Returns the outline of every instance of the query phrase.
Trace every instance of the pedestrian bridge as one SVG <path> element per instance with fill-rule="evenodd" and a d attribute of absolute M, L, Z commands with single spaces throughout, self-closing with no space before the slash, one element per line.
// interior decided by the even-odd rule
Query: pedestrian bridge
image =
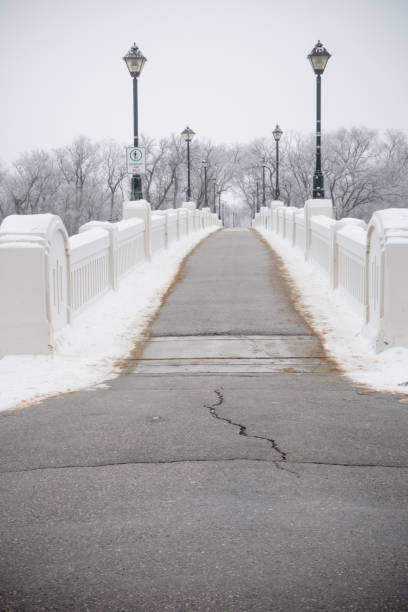
<path fill-rule="evenodd" d="M 217 216 L 208 209 L 196 210 L 194 203 L 186 203 L 179 209 L 152 213 L 147 201 L 125 202 L 123 209 L 123 220 L 117 223 L 91 221 L 80 228 L 79 234 L 69 237 L 60 219 L 54 215 L 13 215 L 5 219 L 0 227 L 0 354 L 46 354 L 54 349 L 56 333 L 68 325 L 75 325 L 75 317 L 110 292 L 118 289 L 123 278 L 128 275 L 143 261 L 150 261 L 160 251 L 171 248 L 186 236 L 199 231 L 203 236 L 221 226 Z M 376 212 L 368 225 L 357 219 L 334 220 L 331 200 L 308 200 L 302 209 L 284 206 L 282 202 L 273 202 L 256 214 L 252 227 L 267 236 L 275 234 L 308 260 L 316 264 L 330 291 L 341 292 L 350 310 L 360 319 L 361 327 L 378 351 L 395 346 L 408 347 L 408 286 L 406 280 L 406 268 L 408 260 L 408 209 L 390 209 Z M 251 260 L 254 277 L 258 272 L 258 263 L 254 255 L 254 242 L 250 241 L 238 258 L 242 266 Z M 268 321 L 270 296 L 263 297 L 257 285 L 258 316 L 264 316 Z M 228 314 L 248 298 L 241 292 L 236 296 L 231 286 L 231 300 L 222 306 Z M 206 348 L 215 359 L 221 339 L 216 339 Z M 214 316 L 220 296 L 218 292 L 212 298 L 209 315 Z M 286 311 L 273 333 L 285 328 L 288 315 Z M 185 319 L 176 314 L 174 325 L 185 325 Z M 237 267 L 232 283 L 237 283 L 240 271 Z M 238 349 L 246 356 L 250 345 Z M 229 333 L 227 325 L 216 333 Z M 177 353 L 181 349 L 175 345 L 172 349 Z M 232 345 L 227 340 L 223 350 Z M 196 302 L 192 293 L 191 306 Z"/>
<path fill-rule="evenodd" d="M 186 259 L 140 347 L 122 363 L 122 374 L 98 387 L 48 398 L 36 405 L 0 413 L 0 609 L 138 610 L 153 612 L 188 610 L 224 611 L 387 610 L 406 610 L 408 557 L 405 545 L 408 456 L 406 438 L 408 411 L 399 394 L 380 394 L 351 384 L 327 356 L 319 338 L 296 309 L 279 260 L 258 232 L 278 232 L 301 250 L 302 223 L 291 224 L 292 210 L 264 209 L 254 222 L 259 231 L 237 230 L 212 231 Z M 219 225 L 207 212 L 182 211 L 157 218 L 143 202 L 125 205 L 125 219 L 114 227 L 93 224 L 68 240 L 60 221 L 51 216 L 30 221 L 31 235 L 10 220 L 3 225 L 0 253 L 13 266 L 25 299 L 39 298 L 31 306 L 32 318 L 20 319 L 26 332 L 39 327 L 35 349 L 41 350 L 60 324 L 76 325 L 76 314 L 114 290 L 141 260 L 157 257 L 158 229 L 173 219 L 209 220 L 208 226 L 193 230 L 203 237 Z M 312 217 L 321 239 L 316 245 L 312 234 L 308 257 L 321 258 L 328 247 L 339 250 L 338 260 L 345 261 L 341 242 L 349 238 L 327 215 Z M 385 263 L 390 262 L 391 229 L 380 214 L 371 230 Z M 362 250 L 355 253 L 349 239 L 347 253 L 360 267 Z M 64 288 L 69 287 L 68 309 L 54 315 L 55 304 L 66 305 Z M 172 250 L 177 233 L 167 228 L 167 247 Z M 331 271 L 322 259 L 321 272 L 329 280 Z M 338 246 L 324 244 L 327 229 Z M 16 301 L 16 313 L 29 313 Z M 160 250 L 166 247 L 162 229 Z M 357 226 L 359 241 L 364 227 Z"/>
<path fill-rule="evenodd" d="M 406 284 L 391 284 L 405 272 L 407 236 L 401 211 L 378 212 L 367 228 L 360 223 L 333 221 L 328 203 L 311 204 L 296 212 L 278 205 L 263 209 L 253 222 L 257 231 L 220 229 L 214 215 L 190 208 L 155 216 L 144 201 L 124 206 L 124 220 L 116 224 L 91 223 L 69 239 L 59 219 L 51 215 L 6 219 L 1 228 L 0 253 L 2 292 L 1 339 L 3 350 L 49 352 L 58 329 L 78 323 L 77 315 L 119 287 L 141 262 L 171 249 L 188 232 L 205 239 L 188 256 L 141 343 L 123 363 L 121 374 L 96 387 L 48 398 L 38 404 L 0 413 L 0 609 L 135 610 L 154 612 L 188 610 L 218 611 L 397 610 L 406 610 L 408 557 L 405 542 L 407 523 L 408 411 L 401 394 L 382 394 L 351 384 L 327 355 L 320 340 L 296 308 L 279 259 L 263 238 L 273 232 L 314 262 L 333 291 L 341 291 L 379 343 L 404 341 L 404 327 L 391 326 L 389 289 L 399 308 L 406 309 Z M 374 311 L 371 295 L 382 304 L 377 320 L 363 317 Z"/>

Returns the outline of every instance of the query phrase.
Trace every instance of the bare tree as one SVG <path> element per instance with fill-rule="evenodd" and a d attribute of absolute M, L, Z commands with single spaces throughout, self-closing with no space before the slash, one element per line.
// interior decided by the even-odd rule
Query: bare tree
<path fill-rule="evenodd" d="M 33 151 L 22 154 L 10 170 L 0 167 L 0 218 L 12 213 L 23 214 L 43 212 L 53 212 L 61 216 L 70 234 L 76 232 L 80 224 L 91 219 L 112 219 L 118 217 L 120 203 L 127 189 L 124 148 L 114 141 L 94 143 L 82 135 L 71 144 L 51 152 Z M 352 214 L 368 220 L 374 210 L 391 206 L 406 207 L 408 199 L 408 139 L 404 131 L 392 130 L 380 137 L 375 131 L 364 128 L 355 128 L 326 134 L 323 143 L 323 169 L 327 197 L 332 197 L 338 218 Z M 202 160 L 207 159 L 208 199 L 212 206 L 214 178 L 218 201 L 227 190 L 237 201 L 238 208 L 243 205 L 252 217 L 257 203 L 257 183 L 259 200 L 262 201 L 262 172 L 259 160 L 266 158 L 266 202 L 275 199 L 275 148 L 273 139 L 258 139 L 245 145 L 218 145 L 195 138 L 191 148 L 191 174 L 193 198 L 201 208 L 204 204 L 205 187 Z M 147 153 L 147 170 L 143 178 L 143 192 L 153 209 L 177 208 L 184 199 L 184 189 L 187 185 L 187 166 L 185 141 L 175 134 L 159 141 L 141 137 Z M 282 198 L 288 205 L 301 206 L 311 197 L 315 158 L 314 136 L 286 133 L 280 144 L 280 189 Z"/>
<path fill-rule="evenodd" d="M 102 185 L 106 185 L 108 204 L 109 202 L 109 220 L 116 219 L 119 215 L 119 194 L 123 198 L 124 188 L 123 184 L 127 173 L 125 158 L 125 147 L 119 145 L 116 141 L 111 140 L 106 142 L 102 143 L 100 151 L 100 159 L 101 157 L 100 170 Z"/>
<path fill-rule="evenodd" d="M 97 176 L 100 160 L 98 156 L 99 145 L 91 143 L 88 138 L 82 136 L 75 140 L 73 144 L 56 150 L 56 158 L 59 169 L 65 183 L 65 187 L 64 191 L 69 193 L 71 201 L 65 221 L 70 232 L 76 232 L 79 226 L 83 220 L 87 221 L 95 208 L 95 200 L 98 194 L 95 193 L 95 188 L 99 183 Z M 64 193 L 65 201 L 68 193 Z"/>

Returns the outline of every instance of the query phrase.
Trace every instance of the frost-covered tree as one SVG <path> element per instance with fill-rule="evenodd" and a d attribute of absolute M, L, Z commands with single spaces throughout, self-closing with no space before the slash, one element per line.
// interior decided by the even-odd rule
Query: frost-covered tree
<path fill-rule="evenodd" d="M 25 214 L 51 212 L 61 216 L 70 234 L 76 232 L 81 224 L 91 219 L 119 219 L 122 201 L 129 195 L 129 177 L 126 169 L 125 148 L 114 141 L 94 142 L 82 135 L 71 144 L 52 151 L 33 151 L 22 154 L 10 168 L 0 167 L 0 220 L 9 214 Z M 334 202 L 337 218 L 352 215 L 368 220 L 376 209 L 391 207 L 406 207 L 408 202 L 408 139 L 404 131 L 392 130 L 381 136 L 375 131 L 364 128 L 354 128 L 325 134 L 323 141 L 323 169 L 326 193 Z M 258 202 L 262 205 L 262 169 L 260 163 L 263 157 L 266 161 L 265 174 L 266 204 L 275 198 L 275 143 L 272 138 L 255 140 L 247 144 L 230 146 L 204 141 L 196 137 L 191 143 L 191 178 L 192 196 L 200 209 L 205 203 L 203 160 L 207 160 L 208 202 L 213 209 L 214 201 L 214 178 L 216 189 L 216 204 L 226 196 L 229 202 L 235 202 L 235 219 L 253 216 Z M 186 144 L 180 136 L 175 134 L 157 141 L 144 137 L 140 140 L 146 148 L 147 167 L 142 179 L 144 197 L 150 202 L 153 210 L 179 207 L 185 199 L 187 183 Z M 300 207 L 311 197 L 315 159 L 315 136 L 286 132 L 280 142 L 280 186 L 281 198 L 286 204 Z"/>
<path fill-rule="evenodd" d="M 81 136 L 71 145 L 55 150 L 57 164 L 62 178 L 60 193 L 64 207 L 64 221 L 70 233 L 76 232 L 81 224 L 93 218 L 98 218 L 99 208 L 104 204 L 101 200 L 101 182 L 99 171 L 101 160 L 99 154 L 100 145 L 91 142 L 88 138 Z"/>
<path fill-rule="evenodd" d="M 105 193 L 104 200 L 107 204 L 106 210 L 103 211 L 104 217 L 110 220 L 116 220 L 120 218 L 121 207 L 125 194 L 125 178 L 127 175 L 125 153 L 125 147 L 118 144 L 115 140 L 101 142 L 98 153 L 100 161 L 98 172 L 100 180 L 99 185 Z"/>

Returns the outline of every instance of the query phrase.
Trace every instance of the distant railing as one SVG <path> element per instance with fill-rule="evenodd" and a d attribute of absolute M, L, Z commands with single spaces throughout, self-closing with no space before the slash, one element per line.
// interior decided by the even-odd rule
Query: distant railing
<path fill-rule="evenodd" d="M 368 226 L 359 219 L 334 220 L 331 200 L 308 200 L 303 208 L 284 207 L 282 202 L 273 202 L 270 208 L 264 207 L 255 216 L 253 227 L 275 234 L 303 254 L 306 260 L 318 265 L 331 288 L 343 295 L 349 306 L 360 319 L 363 332 L 372 339 L 377 350 L 383 350 L 391 346 L 408 346 L 408 284 L 407 280 L 408 258 L 408 209 L 388 209 L 375 212 Z"/>

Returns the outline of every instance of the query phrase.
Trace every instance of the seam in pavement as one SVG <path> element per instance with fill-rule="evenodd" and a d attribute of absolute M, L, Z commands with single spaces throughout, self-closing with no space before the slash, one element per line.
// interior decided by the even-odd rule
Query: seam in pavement
<path fill-rule="evenodd" d="M 277 452 L 280 456 L 280 461 L 286 461 L 287 457 L 287 453 L 281 450 L 277 444 L 274 439 L 261 436 L 257 435 L 251 435 L 247 433 L 247 426 L 234 422 L 230 419 L 223 417 L 219 415 L 216 409 L 224 403 L 224 397 L 222 392 L 219 388 L 214 391 L 216 395 L 218 401 L 214 404 L 209 406 L 205 406 L 209 409 L 211 415 L 215 418 L 222 421 L 239 428 L 239 435 L 249 438 L 259 439 L 270 443 L 273 450 Z"/>
<path fill-rule="evenodd" d="M 190 331 L 190 332 L 184 334 L 182 333 L 173 333 L 169 332 L 165 334 L 151 334 L 149 338 L 161 338 L 194 337 L 224 336 L 228 339 L 234 339 L 249 338 L 253 336 L 268 338 L 271 337 L 300 337 L 315 338 L 317 333 L 310 333 L 288 332 L 282 333 L 280 330 L 275 332 L 271 331 L 266 332 L 264 331 L 251 332 L 249 334 L 241 330 L 238 331 L 209 331 L 207 332 L 203 331 L 194 333 Z"/>
<path fill-rule="evenodd" d="M 141 461 L 134 461 L 110 463 L 79 465 L 42 466 L 31 468 L 0 471 L 0 474 L 8 474 L 29 473 L 39 471 L 54 470 L 77 469 L 92 469 L 110 467 L 119 467 L 129 465 L 167 465 L 189 463 L 211 463 L 234 462 L 243 462 L 268 463 L 276 465 L 283 462 L 281 461 L 252 458 L 218 458 L 214 459 L 204 458 L 196 459 L 177 459 L 171 460 Z M 292 464 L 295 465 L 311 465 L 333 467 L 366 468 L 403 469 L 408 469 L 408 465 L 374 464 L 352 464 L 331 462 L 317 461 L 286 460 L 284 465 Z M 285 471 L 283 466 L 280 468 Z"/>

